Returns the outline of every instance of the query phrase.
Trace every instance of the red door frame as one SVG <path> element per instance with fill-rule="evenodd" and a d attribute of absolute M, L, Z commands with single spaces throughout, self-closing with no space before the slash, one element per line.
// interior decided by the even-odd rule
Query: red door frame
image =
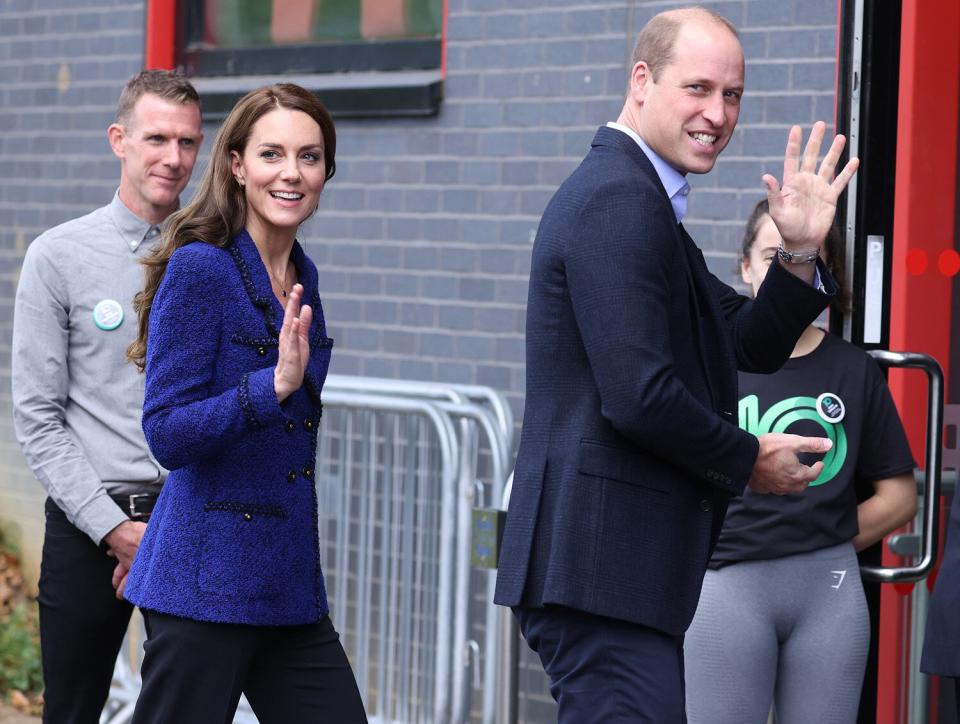
<path fill-rule="evenodd" d="M 956 207 L 958 108 L 960 104 L 960 4 L 955 0 L 903 0 L 902 13 L 890 316 L 890 349 L 898 351 L 918 351 L 932 355 L 947 370 L 950 351 L 951 276 L 940 272 L 938 262 L 942 253 L 953 250 Z M 890 586 L 882 586 L 879 640 L 877 724 L 903 724 L 907 704 L 902 694 L 911 675 L 901 636 L 909 621 L 909 599 Z M 926 410 L 925 383 L 916 372 L 890 371 L 890 387 L 908 434 L 915 458 L 923 466 Z M 898 565 L 898 559 L 885 548 L 883 565 Z"/>

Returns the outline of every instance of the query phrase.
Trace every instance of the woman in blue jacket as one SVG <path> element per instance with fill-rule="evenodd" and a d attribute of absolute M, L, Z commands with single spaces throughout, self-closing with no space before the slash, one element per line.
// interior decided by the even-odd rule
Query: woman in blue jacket
<path fill-rule="evenodd" d="M 148 635 L 142 669 L 143 684 L 134 722 L 230 722 L 243 692 L 261 722 L 350 724 L 367 721 L 356 682 L 330 618 L 320 561 L 314 471 L 323 387 L 333 343 L 327 334 L 319 298 L 317 270 L 295 238 L 300 224 L 316 210 L 324 183 L 335 173 L 335 130 L 329 114 L 312 94 L 290 83 L 256 89 L 240 100 L 223 124 L 194 201 L 172 218 L 157 253 L 147 263 L 147 284 L 135 301 L 140 315 L 139 335 L 128 356 L 147 373 L 143 428 L 153 454 L 170 472 L 125 585 L 125 596 L 144 611 Z"/>

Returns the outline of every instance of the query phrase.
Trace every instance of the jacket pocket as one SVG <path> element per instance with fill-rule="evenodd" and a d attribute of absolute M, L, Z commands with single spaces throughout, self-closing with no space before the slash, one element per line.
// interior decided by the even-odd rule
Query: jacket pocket
<path fill-rule="evenodd" d="M 198 583 L 201 590 L 225 598 L 269 600 L 279 598 L 282 594 L 284 585 L 290 583 L 289 556 L 284 555 L 283 547 L 288 536 L 285 511 L 277 505 L 231 501 L 213 501 L 204 504 L 204 521 Z"/>
<path fill-rule="evenodd" d="M 663 464 L 642 453 L 594 441 L 582 439 L 579 448 L 578 470 L 582 474 L 629 483 L 665 493 L 671 493 L 669 482 L 660 474 Z"/>

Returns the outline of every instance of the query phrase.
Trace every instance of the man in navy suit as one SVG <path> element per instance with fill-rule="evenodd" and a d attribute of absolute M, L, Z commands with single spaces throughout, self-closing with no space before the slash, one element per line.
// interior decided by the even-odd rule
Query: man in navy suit
<path fill-rule="evenodd" d="M 698 601 L 703 574 L 730 498 L 749 485 L 756 491 L 780 494 L 800 491 L 819 474 L 822 464 L 802 465 L 798 452 L 825 453 L 830 441 L 779 434 L 754 437 L 737 428 L 737 369 L 772 372 L 786 360 L 802 330 L 824 309 L 836 288 L 817 253 L 834 219 L 836 200 L 857 168 L 854 159 L 833 179 L 845 139 L 836 136 L 818 170 L 817 160 L 826 127 L 816 123 L 802 155 L 800 127 L 789 132 L 782 185 L 769 174 L 763 178 L 783 244 L 754 303 L 710 275 L 701 254 L 681 225 L 688 193 L 686 173 L 708 173 L 735 130 L 744 83 L 744 57 L 734 27 L 722 17 L 699 7 L 658 14 L 641 32 L 634 52 L 629 89 L 619 121 L 599 129 L 587 157 L 556 193 L 543 215 L 533 252 L 527 320 L 527 393 L 522 435 L 500 561 L 496 602 L 513 607 L 527 643 L 541 656 L 563 724 L 684 721 L 682 643 Z"/>

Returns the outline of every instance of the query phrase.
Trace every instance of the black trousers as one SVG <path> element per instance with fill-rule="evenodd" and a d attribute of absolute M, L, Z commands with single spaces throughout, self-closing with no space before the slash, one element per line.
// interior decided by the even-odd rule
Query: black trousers
<path fill-rule="evenodd" d="M 133 724 L 231 724 L 241 693 L 245 694 L 261 724 L 365 724 L 367 720 L 357 684 L 339 638 L 328 616 L 316 624 L 292 626 L 257 626 L 207 623 L 144 610 L 148 637 L 141 671 L 143 682 L 133 718 Z"/>
<path fill-rule="evenodd" d="M 683 653 L 683 636 L 671 636 L 651 628 L 558 606 L 540 608 L 514 608 L 526 642 L 539 656 L 550 681 L 550 691 L 558 706 L 558 724 L 685 724 Z"/>
<path fill-rule="evenodd" d="M 116 561 L 67 520 L 66 515 L 48 498 L 45 505 L 46 522 L 39 585 L 39 615 L 45 703 L 43 721 L 52 724 L 97 724 L 108 695 L 115 663 L 133 608 L 128 602 L 116 600 L 111 580 Z"/>

